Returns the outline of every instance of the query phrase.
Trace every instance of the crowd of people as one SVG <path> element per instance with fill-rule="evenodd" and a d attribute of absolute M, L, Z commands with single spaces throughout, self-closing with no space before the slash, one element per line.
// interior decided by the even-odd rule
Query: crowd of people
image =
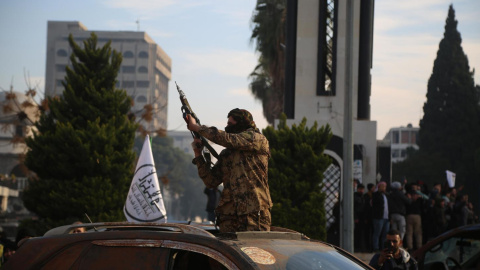
<path fill-rule="evenodd" d="M 354 246 L 356 252 L 377 252 L 382 250 L 388 233 L 391 229 L 398 231 L 407 251 L 411 252 L 419 248 L 429 240 L 450 229 L 461 226 L 478 222 L 478 217 L 475 213 L 472 204 L 468 199 L 468 195 L 462 193 L 462 188 L 449 187 L 448 185 L 436 184 L 429 190 L 426 184 L 420 181 L 413 183 L 407 183 L 393 182 L 388 186 L 386 182 L 379 182 L 376 186 L 372 183 L 366 186 L 355 181 L 354 204 Z"/>

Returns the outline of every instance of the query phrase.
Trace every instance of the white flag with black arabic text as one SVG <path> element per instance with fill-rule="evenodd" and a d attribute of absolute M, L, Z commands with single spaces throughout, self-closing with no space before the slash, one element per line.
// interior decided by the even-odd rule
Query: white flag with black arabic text
<path fill-rule="evenodd" d="M 125 216 L 129 222 L 166 222 L 167 220 L 166 211 L 161 192 L 150 143 L 149 136 L 147 135 L 144 142 L 135 171 L 125 204 L 124 209 Z"/>
<path fill-rule="evenodd" d="M 446 170 L 446 175 L 448 184 L 450 188 L 456 187 L 455 186 L 456 175 L 455 173 L 448 170 Z"/>

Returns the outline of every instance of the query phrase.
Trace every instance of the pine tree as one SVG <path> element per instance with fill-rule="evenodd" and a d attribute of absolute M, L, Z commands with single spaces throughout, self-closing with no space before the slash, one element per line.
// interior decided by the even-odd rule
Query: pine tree
<path fill-rule="evenodd" d="M 67 74 L 63 83 L 65 90 L 62 96 L 48 98 L 49 109 L 44 111 L 36 125 L 37 131 L 32 138 L 25 140 L 29 148 L 25 162 L 29 169 L 37 174 L 37 179 L 30 181 L 29 187 L 24 193 L 23 199 L 26 207 L 53 226 L 74 220 L 85 220 L 85 212 L 95 221 L 119 221 L 124 219 L 122 210 L 133 172 L 135 156 L 133 149 L 134 136 L 137 125 L 130 116 L 131 100 L 124 90 L 115 89 L 116 77 L 122 61 L 121 54 L 111 49 L 109 41 L 102 47 L 97 47 L 97 37 L 93 32 L 90 37 L 83 42 L 83 49 L 76 43 L 72 35 L 68 36 L 73 52 L 70 58 L 72 67 L 66 69 Z"/>
<path fill-rule="evenodd" d="M 323 177 L 323 173 L 331 162 L 330 158 L 323 153 L 332 135 L 329 125 L 318 129 L 316 121 L 310 129 L 306 125 L 306 118 L 298 125 L 293 125 L 290 129 L 286 124 L 286 115 L 282 113 L 277 131 L 270 126 L 262 131 L 269 141 L 271 156 L 268 173 L 270 190 L 273 203 L 272 214 L 272 225 L 289 228 L 304 233 L 308 236 L 317 239 L 326 240 L 326 234 L 325 195 L 321 190 Z"/>
<path fill-rule="evenodd" d="M 470 70 L 467 57 L 463 51 L 461 44 L 461 37 L 457 29 L 457 22 L 455 18 L 455 12 L 452 5 L 450 5 L 446 22 L 444 36 L 440 43 L 436 58 L 434 62 L 433 71 L 428 83 L 427 100 L 424 106 L 424 117 L 420 122 L 419 141 L 420 151 L 428 155 L 439 157 L 445 161 L 448 167 L 437 167 L 440 171 L 450 170 L 457 173 L 457 182 L 461 184 L 475 179 L 474 154 L 480 144 L 479 108 L 473 78 L 473 74 Z M 430 182 L 441 182 L 446 178 L 441 179 L 430 179 Z"/>

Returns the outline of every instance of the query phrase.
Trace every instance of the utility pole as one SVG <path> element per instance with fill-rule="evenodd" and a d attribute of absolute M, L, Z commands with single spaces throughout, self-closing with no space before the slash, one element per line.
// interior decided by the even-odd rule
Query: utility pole
<path fill-rule="evenodd" d="M 340 232 L 341 247 L 352 254 L 354 250 L 353 243 L 353 228 L 354 224 L 353 219 L 353 142 L 353 66 L 353 43 L 354 11 L 353 13 L 354 0 L 346 0 L 346 24 L 345 71 L 345 82 L 344 119 L 343 150 L 343 174 L 341 211 L 342 215 L 341 222 L 341 234 Z"/>

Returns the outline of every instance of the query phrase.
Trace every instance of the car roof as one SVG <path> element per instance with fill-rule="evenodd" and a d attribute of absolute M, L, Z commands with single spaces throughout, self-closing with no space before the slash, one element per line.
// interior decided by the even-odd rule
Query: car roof
<path fill-rule="evenodd" d="M 262 269 L 262 265 L 268 265 L 269 260 L 285 265 L 288 259 L 300 251 L 311 250 L 324 253 L 338 252 L 349 259 L 365 267 L 364 263 L 349 253 L 333 245 L 323 242 L 310 239 L 303 234 L 289 229 L 278 227 L 271 227 L 271 232 L 257 231 L 226 233 L 220 233 L 217 227 L 212 224 L 188 222 L 162 223 L 103 222 L 105 223 L 74 224 L 57 227 L 45 233 L 43 237 L 37 237 L 21 241 L 19 250 L 26 254 L 26 261 L 17 261 L 11 266 L 30 265 L 38 265 L 66 247 L 74 245 L 79 242 L 84 241 L 90 242 L 100 246 L 128 246 L 161 247 L 199 252 L 221 261 L 230 261 L 233 265 L 224 265 L 231 269 Z M 70 234 L 72 229 L 83 227 L 87 229 L 86 233 Z M 48 248 L 39 250 L 39 246 Z"/>
<path fill-rule="evenodd" d="M 430 240 L 426 243 L 420 248 L 415 251 L 412 255 L 414 258 L 420 261 L 423 261 L 423 257 L 428 250 L 440 243 L 452 237 L 468 237 L 474 239 L 480 239 L 480 224 L 474 224 L 462 226 L 449 230 Z"/>

